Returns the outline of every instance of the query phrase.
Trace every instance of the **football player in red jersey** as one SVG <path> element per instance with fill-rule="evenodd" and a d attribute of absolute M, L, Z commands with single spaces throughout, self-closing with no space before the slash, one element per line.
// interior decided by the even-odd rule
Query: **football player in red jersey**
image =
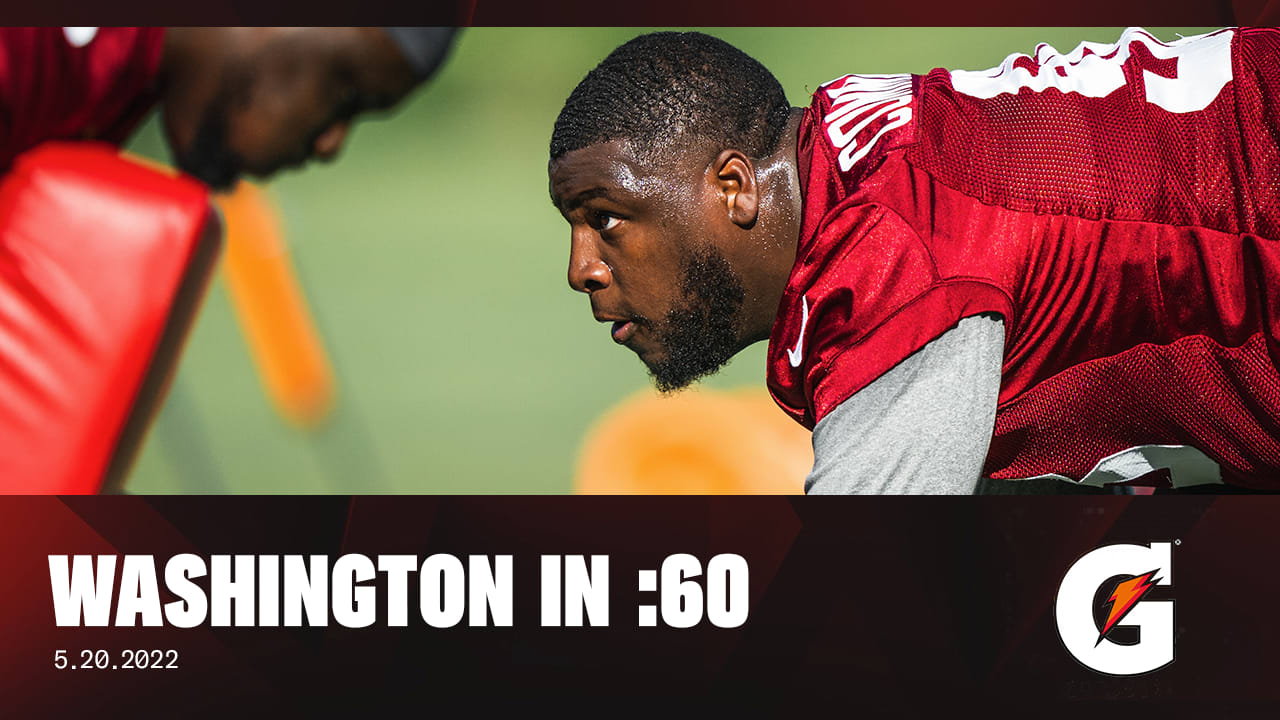
<path fill-rule="evenodd" d="M 1112 43 L 1084 43 L 1068 53 L 1044 45 L 988 71 L 841 77 L 818 88 L 808 109 L 791 108 L 775 78 L 758 62 L 719 40 L 696 33 L 658 33 L 639 37 L 615 50 L 570 95 L 552 133 L 549 170 L 552 200 L 571 226 L 569 284 L 589 296 L 594 315 L 645 362 L 660 389 L 677 389 L 714 370 L 747 345 L 768 338 L 768 385 L 780 408 L 814 431 L 815 463 L 805 490 L 816 493 L 971 493 L 981 478 L 1062 480 L 1093 486 L 1129 482 L 1186 487 L 1221 482 L 1248 488 L 1280 488 L 1280 29 L 1229 29 L 1166 43 L 1135 27 Z"/>
<path fill-rule="evenodd" d="M 151 108 L 159 104 L 176 165 L 214 187 L 229 187 L 242 172 L 263 178 L 284 167 L 299 165 L 309 158 L 331 159 L 341 148 L 354 118 L 362 112 L 389 108 L 435 71 L 447 53 L 454 32 L 451 28 L 241 28 L 219 27 L 167 28 L 0 28 L 0 172 L 9 166 L 16 155 L 48 139 L 96 139 L 122 143 Z"/>

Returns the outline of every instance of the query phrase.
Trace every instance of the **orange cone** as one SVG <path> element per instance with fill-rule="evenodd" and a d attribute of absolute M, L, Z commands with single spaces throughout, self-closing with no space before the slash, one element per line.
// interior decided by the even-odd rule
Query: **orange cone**
<path fill-rule="evenodd" d="M 810 434 L 779 411 L 763 387 L 727 392 L 703 389 L 665 398 L 648 391 L 631 396 L 603 416 L 588 432 L 577 462 L 575 488 L 578 493 L 601 494 L 801 494 L 804 478 L 813 463 Z"/>
<path fill-rule="evenodd" d="M 292 265 L 275 208 L 264 192 L 248 181 L 241 181 L 231 193 L 216 197 L 226 227 L 225 278 L 232 303 L 263 385 L 276 410 L 291 423 L 304 427 L 314 427 L 324 420 L 332 410 L 336 399 L 335 377 Z"/>

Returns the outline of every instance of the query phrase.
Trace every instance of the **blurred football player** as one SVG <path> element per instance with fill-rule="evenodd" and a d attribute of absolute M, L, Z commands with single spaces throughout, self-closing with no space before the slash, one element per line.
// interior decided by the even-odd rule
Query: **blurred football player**
<path fill-rule="evenodd" d="M 0 28 L 0 171 L 9 166 L 16 155 L 46 140 L 98 139 L 121 144 L 149 111 L 158 104 L 175 165 L 215 188 L 229 188 L 242 173 L 264 178 L 283 168 L 299 166 L 310 158 L 331 159 L 339 152 L 358 114 L 390 108 L 435 71 L 447 54 L 455 31 L 450 28 L 346 28 L 200 27 L 178 28 Z"/>
<path fill-rule="evenodd" d="M 1223 482 L 1246 487 L 1280 489 L 1280 72 L 1280 29 L 1229 29 L 1165 43 L 1134 27 L 1113 43 L 1084 43 L 1069 53 L 1044 45 L 983 72 L 936 70 L 924 75 L 846 75 L 820 86 L 807 109 L 792 108 L 770 71 L 721 40 L 695 33 L 657 33 L 639 37 L 614 50 L 572 92 L 553 128 L 549 167 L 552 200 L 572 228 L 568 279 L 617 342 L 637 352 L 661 390 L 678 389 L 717 369 L 746 346 L 768 338 L 767 383 L 780 408 L 813 432 L 815 461 L 805 487 L 811 493 L 971 493 L 980 478 L 1067 480 L 1092 486 L 1133 481 L 1178 487 Z"/>
<path fill-rule="evenodd" d="M 390 108 L 435 71 L 448 51 L 454 30 L 445 28 L 76 28 L 0 28 L 0 492 L 82 493 L 117 488 L 124 479 L 167 384 L 220 243 L 222 222 L 209 204 L 209 188 L 228 189 L 242 173 L 262 177 L 313 158 L 334 158 L 359 113 Z M 122 158 L 115 148 L 158 103 L 175 163 L 192 176 L 159 171 Z"/>

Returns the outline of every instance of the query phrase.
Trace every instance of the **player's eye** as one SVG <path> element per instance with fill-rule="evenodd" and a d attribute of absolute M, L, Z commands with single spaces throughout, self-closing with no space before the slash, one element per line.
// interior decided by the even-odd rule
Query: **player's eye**
<path fill-rule="evenodd" d="M 608 213 L 600 212 L 595 212 L 590 214 L 590 223 L 592 227 L 601 232 L 606 232 L 617 228 L 622 219 Z"/>

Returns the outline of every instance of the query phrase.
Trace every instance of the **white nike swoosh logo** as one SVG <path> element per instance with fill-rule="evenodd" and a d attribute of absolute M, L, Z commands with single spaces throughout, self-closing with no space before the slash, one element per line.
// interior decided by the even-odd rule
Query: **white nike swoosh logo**
<path fill-rule="evenodd" d="M 787 349 L 791 367 L 798 367 L 801 363 L 803 355 L 803 349 L 802 349 L 804 333 L 809 314 L 807 303 L 807 298 L 802 296 L 802 319 L 799 337 L 795 349 Z"/>

